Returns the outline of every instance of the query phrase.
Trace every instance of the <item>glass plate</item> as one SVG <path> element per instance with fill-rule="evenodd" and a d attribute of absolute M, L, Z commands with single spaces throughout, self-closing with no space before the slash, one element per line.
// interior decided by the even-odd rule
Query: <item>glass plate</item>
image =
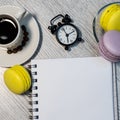
<path fill-rule="evenodd" d="M 100 39 L 101 40 L 103 35 L 105 31 L 101 28 L 100 24 L 100 20 L 99 22 L 101 14 L 106 8 L 107 7 L 112 4 L 120 4 L 120 2 L 113 2 L 111 3 L 110 3 L 106 5 L 99 9 L 99 10 L 93 20 L 93 33 L 95 38 L 98 43 Z"/>

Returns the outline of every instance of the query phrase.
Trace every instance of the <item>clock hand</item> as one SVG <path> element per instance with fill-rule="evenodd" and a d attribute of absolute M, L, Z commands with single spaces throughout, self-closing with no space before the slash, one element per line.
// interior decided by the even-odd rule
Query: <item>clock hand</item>
<path fill-rule="evenodd" d="M 74 32 L 76 31 L 73 30 L 72 32 L 68 33 L 68 36 Z"/>
<path fill-rule="evenodd" d="M 69 43 L 69 37 L 68 39 L 69 33 L 68 35 L 63 27 L 63 30 L 67 38 L 67 43 Z"/>
<path fill-rule="evenodd" d="M 67 41 L 68 44 L 69 42 L 69 35 L 73 33 L 75 31 L 73 30 L 72 32 L 68 33 L 66 33 Z"/>
<path fill-rule="evenodd" d="M 67 39 L 67 43 L 69 43 L 69 39 L 67 35 L 66 34 Z"/>
<path fill-rule="evenodd" d="M 64 28 L 63 29 L 64 33 L 67 35 L 67 34 Z"/>

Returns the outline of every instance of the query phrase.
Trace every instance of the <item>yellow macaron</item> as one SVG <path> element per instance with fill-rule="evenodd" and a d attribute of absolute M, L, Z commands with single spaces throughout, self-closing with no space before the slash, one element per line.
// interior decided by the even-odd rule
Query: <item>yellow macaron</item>
<path fill-rule="evenodd" d="M 28 73 L 27 69 L 20 65 L 16 65 L 12 67 L 7 69 L 4 73 L 4 81 L 9 90 L 13 92 L 13 93 L 20 94 L 21 94 L 27 91 L 31 86 L 31 78 L 29 72 Z"/>
<path fill-rule="evenodd" d="M 24 80 L 26 87 L 26 89 L 30 89 L 29 88 L 31 84 L 31 78 L 27 70 L 23 67 L 19 65 L 15 65 L 15 66 L 10 69 L 13 69 L 14 70 L 20 74 L 24 77 L 25 81 Z"/>
<path fill-rule="evenodd" d="M 120 21 L 120 14 L 119 16 L 120 12 L 120 5 L 118 4 L 112 4 L 107 7 L 105 9 L 101 14 L 100 19 L 100 24 L 102 28 L 106 31 L 113 30 L 120 30 L 120 24 L 119 19 Z"/>
<path fill-rule="evenodd" d="M 118 11 L 116 11 L 116 13 L 112 15 L 112 16 L 108 23 L 107 27 L 107 31 L 110 30 L 116 30 L 120 31 L 120 10 Z"/>

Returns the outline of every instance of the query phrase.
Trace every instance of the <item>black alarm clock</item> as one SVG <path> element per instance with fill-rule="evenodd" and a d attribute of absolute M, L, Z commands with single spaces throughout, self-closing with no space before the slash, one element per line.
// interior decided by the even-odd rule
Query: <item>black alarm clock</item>
<path fill-rule="evenodd" d="M 51 33 L 56 35 L 56 38 L 59 43 L 64 46 L 65 46 L 65 50 L 69 50 L 69 46 L 70 46 L 77 42 L 77 41 L 81 41 L 82 40 L 80 36 L 79 38 L 79 33 L 77 28 L 76 26 L 72 24 L 72 20 L 69 15 L 66 14 L 64 17 L 62 14 L 60 14 L 56 16 L 52 19 L 51 18 L 50 24 L 52 25 L 47 28 L 51 31 Z M 54 22 L 58 19 L 59 19 L 62 18 L 62 21 L 57 23 L 55 26 Z"/>

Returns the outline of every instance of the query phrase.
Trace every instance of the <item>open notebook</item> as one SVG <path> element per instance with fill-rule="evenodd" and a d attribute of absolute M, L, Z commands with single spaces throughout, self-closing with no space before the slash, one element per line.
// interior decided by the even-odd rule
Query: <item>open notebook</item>
<path fill-rule="evenodd" d="M 33 79 L 34 83 L 33 84 L 33 98 L 32 96 L 33 104 L 33 120 L 37 120 L 35 119 L 42 120 L 114 120 L 114 112 L 113 93 L 112 68 L 112 64 L 109 62 L 100 57 L 88 57 L 84 58 L 73 58 L 57 59 L 31 60 Z"/>

